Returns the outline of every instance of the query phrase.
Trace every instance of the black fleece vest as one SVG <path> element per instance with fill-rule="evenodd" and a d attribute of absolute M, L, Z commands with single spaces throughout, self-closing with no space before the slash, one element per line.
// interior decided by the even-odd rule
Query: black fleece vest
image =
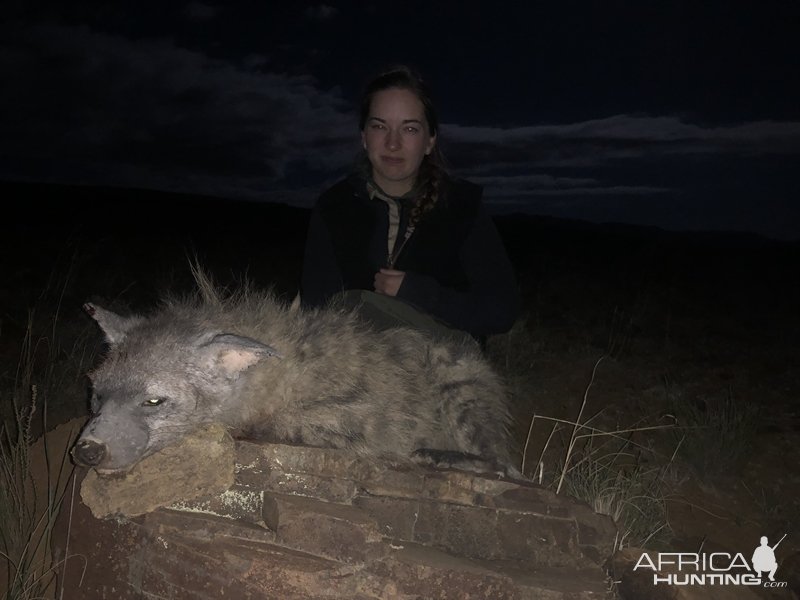
<path fill-rule="evenodd" d="M 330 234 L 336 258 L 341 270 L 344 289 L 373 289 L 374 274 L 382 267 L 386 266 L 387 252 L 388 208 L 385 202 L 377 198 L 369 199 L 362 180 L 350 178 L 331 187 L 320 199 L 321 215 Z M 482 192 L 480 186 L 461 180 L 446 181 L 436 206 L 423 216 L 395 264 L 396 269 L 431 276 L 442 285 L 458 290 L 466 290 L 467 278 L 461 265 L 460 252 L 479 212 Z"/>

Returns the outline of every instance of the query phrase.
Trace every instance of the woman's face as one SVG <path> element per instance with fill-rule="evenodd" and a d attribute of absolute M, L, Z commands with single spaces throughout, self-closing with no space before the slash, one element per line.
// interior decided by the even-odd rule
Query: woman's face
<path fill-rule="evenodd" d="M 415 183 L 423 158 L 432 151 L 437 137 L 431 134 L 425 117 L 423 104 L 413 92 L 405 89 L 392 88 L 375 93 L 372 100 L 369 114 L 362 133 L 362 141 L 372 167 L 373 177 L 376 183 L 387 193 L 393 196 L 400 196 L 411 190 Z"/>

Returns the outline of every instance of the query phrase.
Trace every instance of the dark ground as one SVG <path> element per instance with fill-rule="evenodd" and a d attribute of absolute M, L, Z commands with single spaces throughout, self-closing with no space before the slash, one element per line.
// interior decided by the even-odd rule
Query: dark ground
<path fill-rule="evenodd" d="M 749 234 L 680 234 L 649 228 L 591 224 L 538 217 L 498 217 L 496 221 L 517 271 L 525 312 L 511 333 L 491 340 L 492 358 L 514 383 L 515 438 L 522 446 L 532 414 L 575 419 L 595 362 L 603 355 L 584 415 L 600 412 L 599 421 L 611 428 L 660 422 L 681 403 L 708 413 L 727 402 L 749 410 L 755 425 L 734 441 L 734 450 L 744 450 L 736 460 L 724 460 L 726 450 L 712 449 L 716 434 L 701 436 L 677 477 L 670 505 L 671 549 L 726 548 L 749 555 L 762 534 L 774 539 L 789 533 L 777 555 L 780 563 L 800 550 L 800 405 L 800 353 L 797 349 L 800 330 L 800 243 L 777 242 Z M 146 311 L 166 292 L 190 291 L 192 282 L 188 259 L 196 257 L 221 284 L 234 286 L 245 277 L 257 287 L 271 287 L 289 301 L 297 292 L 308 211 L 279 205 L 223 202 L 216 199 L 127 190 L 12 184 L 1 184 L 0 193 L 5 200 L 0 251 L 0 373 L 4 387 L 14 379 L 30 307 L 47 316 L 58 306 L 67 345 L 69 335 L 94 331 L 80 307 L 87 299 L 124 311 Z M 84 403 L 51 401 L 51 425 L 85 411 Z M 676 438 L 644 439 L 645 444 L 668 447 Z M 87 383 L 79 377 L 71 381 L 77 390 Z M 530 447 L 542 447 L 538 430 Z"/>

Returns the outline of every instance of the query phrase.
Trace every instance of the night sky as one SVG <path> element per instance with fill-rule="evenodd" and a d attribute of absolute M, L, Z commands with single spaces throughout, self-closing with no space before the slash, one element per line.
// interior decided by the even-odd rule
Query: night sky
<path fill-rule="evenodd" d="M 795 0 L 532 2 L 273 2 L 15 1 L 5 4 L 0 37 L 0 179 L 136 187 L 310 206 L 322 190 L 346 173 L 360 147 L 354 108 L 364 83 L 380 69 L 397 62 L 416 67 L 432 85 L 442 124 L 439 141 L 454 172 L 484 186 L 487 205 L 496 213 L 518 212 L 588 220 L 653 225 L 669 229 L 750 231 L 782 239 L 800 239 L 800 5 Z"/>

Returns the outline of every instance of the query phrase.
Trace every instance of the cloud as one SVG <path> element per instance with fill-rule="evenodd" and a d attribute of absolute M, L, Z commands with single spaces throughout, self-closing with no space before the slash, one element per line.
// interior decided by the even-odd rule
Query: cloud
<path fill-rule="evenodd" d="M 86 27 L 53 24 L 7 27 L 0 38 L 0 74 L 6 84 L 0 92 L 0 154 L 13 158 L 14 172 L 4 169 L 0 176 L 12 178 L 19 176 L 64 178 L 76 183 L 91 182 L 255 198 L 286 186 L 297 172 L 328 173 L 346 169 L 358 149 L 356 121 L 348 105 L 336 91 L 322 91 L 312 78 L 264 72 L 257 61 L 234 62 L 218 60 L 180 47 L 168 39 L 132 41 L 121 36 L 96 32 Z"/>
<path fill-rule="evenodd" d="M 731 185 L 717 174 L 721 163 L 753 165 L 756 161 L 773 162 L 783 156 L 800 156 L 800 122 L 762 121 L 710 127 L 689 123 L 673 116 L 618 115 L 603 119 L 560 125 L 525 126 L 509 128 L 475 127 L 453 124 L 441 126 L 441 141 L 446 155 L 458 174 L 484 186 L 484 196 L 491 207 L 517 206 L 521 209 L 553 211 L 552 202 L 580 202 L 582 212 L 590 204 L 626 198 L 643 202 L 658 202 L 714 194 L 731 194 L 712 190 Z M 758 177 L 729 168 L 725 177 L 744 177 L 748 183 Z"/>
<path fill-rule="evenodd" d="M 472 127 L 454 124 L 442 126 L 442 136 L 454 161 L 464 163 L 465 168 L 474 168 L 488 160 L 506 165 L 526 165 L 532 167 L 587 167 L 607 164 L 613 161 L 624 161 L 664 156 L 800 154 L 800 122 L 761 121 L 713 127 L 708 127 L 684 122 L 679 117 L 618 115 L 606 118 L 562 125 L 527 126 L 510 128 Z"/>
<path fill-rule="evenodd" d="M 198 1 L 194 1 L 186 4 L 183 8 L 183 13 L 188 19 L 196 21 L 208 21 L 214 19 L 219 14 L 220 10 L 218 6 Z"/>
<path fill-rule="evenodd" d="M 510 176 L 471 176 L 470 180 L 484 187 L 486 191 L 486 197 L 493 203 L 521 203 L 533 197 L 548 196 L 558 196 L 631 195 L 642 196 L 670 192 L 669 188 L 654 186 L 608 184 L 597 178 L 559 177 L 543 174 L 525 174 Z"/>
<path fill-rule="evenodd" d="M 324 187 L 345 173 L 360 148 L 354 109 L 337 88 L 325 89 L 313 77 L 270 72 L 271 57 L 253 54 L 238 60 L 213 58 L 201 52 L 184 48 L 167 38 L 134 40 L 80 26 L 15 22 L 0 28 L 0 178 L 138 187 L 310 205 Z M 501 204 L 619 197 L 657 201 L 680 192 L 686 182 L 661 168 L 664 164 L 746 158 L 768 159 L 800 154 L 800 122 L 759 121 L 713 127 L 689 122 L 677 116 L 618 115 L 576 123 L 494 128 L 453 123 L 441 126 L 441 139 L 446 155 L 458 173 L 485 186 L 487 201 Z M 214 18 L 211 4 L 188 3 L 196 17 Z M 320 11 L 314 18 L 335 16 Z"/>
<path fill-rule="evenodd" d="M 304 12 L 305 16 L 312 19 L 322 21 L 334 18 L 339 12 L 337 8 L 326 4 L 321 4 L 306 8 Z"/>

